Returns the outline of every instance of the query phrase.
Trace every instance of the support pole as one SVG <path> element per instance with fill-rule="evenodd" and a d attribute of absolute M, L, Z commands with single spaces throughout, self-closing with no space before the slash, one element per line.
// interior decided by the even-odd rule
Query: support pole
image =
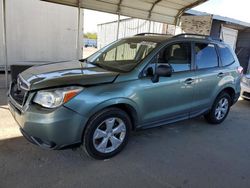
<path fill-rule="evenodd" d="M 117 28 L 117 32 L 116 39 L 117 41 L 119 39 L 119 35 L 120 23 L 120 14 L 118 14 Z"/>
<path fill-rule="evenodd" d="M 151 21 L 149 19 L 149 26 L 148 31 L 150 34 L 151 26 Z"/>
<path fill-rule="evenodd" d="M 3 29 L 2 33 L 3 41 L 3 60 L 5 67 L 5 86 L 7 89 L 9 85 L 8 84 L 8 65 L 7 48 L 7 39 L 6 32 L 7 34 L 6 29 L 6 1 L 4 0 L 2 0 L 3 4 L 2 2 L 2 17 Z"/>
<path fill-rule="evenodd" d="M 180 16 L 177 16 L 175 19 L 175 24 L 174 35 L 177 35 L 176 32 L 178 25 L 179 27 L 180 21 Z"/>
<path fill-rule="evenodd" d="M 81 0 L 79 0 L 78 3 L 78 9 L 77 24 L 77 50 L 76 55 L 77 59 L 82 59 L 83 54 L 82 50 L 82 46 L 83 40 L 82 42 L 83 35 L 82 29 L 83 30 L 82 22 L 83 24 L 82 19 L 82 15 L 83 17 L 82 13 L 81 4 L 80 5 Z"/>
<path fill-rule="evenodd" d="M 137 28 L 137 33 L 136 34 L 140 33 L 139 32 L 139 30 L 140 24 L 139 26 L 140 21 L 138 17 Z"/>

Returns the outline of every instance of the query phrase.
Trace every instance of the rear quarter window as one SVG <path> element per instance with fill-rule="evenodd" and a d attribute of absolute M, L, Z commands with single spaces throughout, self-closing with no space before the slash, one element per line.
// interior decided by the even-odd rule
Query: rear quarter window
<path fill-rule="evenodd" d="M 211 68 L 218 67 L 219 63 L 218 62 L 218 56 L 216 51 L 215 46 L 214 44 L 206 43 L 196 43 L 195 46 L 195 56 L 196 68 L 199 69 Z"/>
<path fill-rule="evenodd" d="M 235 62 L 235 60 L 233 54 L 232 54 L 230 49 L 228 47 L 221 45 L 219 45 L 219 53 L 221 58 L 222 64 L 222 66 L 226 66 L 231 64 Z"/>

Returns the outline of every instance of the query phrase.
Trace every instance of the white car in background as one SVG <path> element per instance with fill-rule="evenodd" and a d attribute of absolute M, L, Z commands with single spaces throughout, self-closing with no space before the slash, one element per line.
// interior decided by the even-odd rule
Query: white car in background
<path fill-rule="evenodd" d="M 250 100 L 250 72 L 247 73 L 249 74 L 247 74 L 242 77 L 241 84 L 241 97 L 244 99 Z"/>

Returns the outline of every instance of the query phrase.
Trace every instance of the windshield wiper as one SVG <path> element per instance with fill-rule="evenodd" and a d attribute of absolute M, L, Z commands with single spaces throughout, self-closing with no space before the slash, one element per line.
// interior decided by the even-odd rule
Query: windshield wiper
<path fill-rule="evenodd" d="M 93 65 L 101 68 L 109 71 L 120 72 L 125 72 L 123 70 L 115 68 L 109 66 L 105 66 L 104 64 L 97 63 L 89 61 L 86 59 L 85 60 L 87 64 L 92 64 Z"/>
<path fill-rule="evenodd" d="M 101 64 L 89 61 L 86 59 L 86 63 L 91 64 L 98 67 L 105 69 L 108 69 L 104 67 L 107 67 L 102 65 Z"/>

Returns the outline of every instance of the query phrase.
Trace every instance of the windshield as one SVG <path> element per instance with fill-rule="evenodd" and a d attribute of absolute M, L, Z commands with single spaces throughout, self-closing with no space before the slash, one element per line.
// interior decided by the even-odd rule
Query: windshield
<path fill-rule="evenodd" d="M 88 58 L 87 62 L 94 64 L 101 67 L 105 69 L 108 69 L 120 72 L 126 72 L 130 71 L 140 62 L 156 47 L 157 43 L 155 42 L 147 41 L 140 39 L 131 38 L 129 39 L 123 39 L 113 43 L 102 49 Z"/>

